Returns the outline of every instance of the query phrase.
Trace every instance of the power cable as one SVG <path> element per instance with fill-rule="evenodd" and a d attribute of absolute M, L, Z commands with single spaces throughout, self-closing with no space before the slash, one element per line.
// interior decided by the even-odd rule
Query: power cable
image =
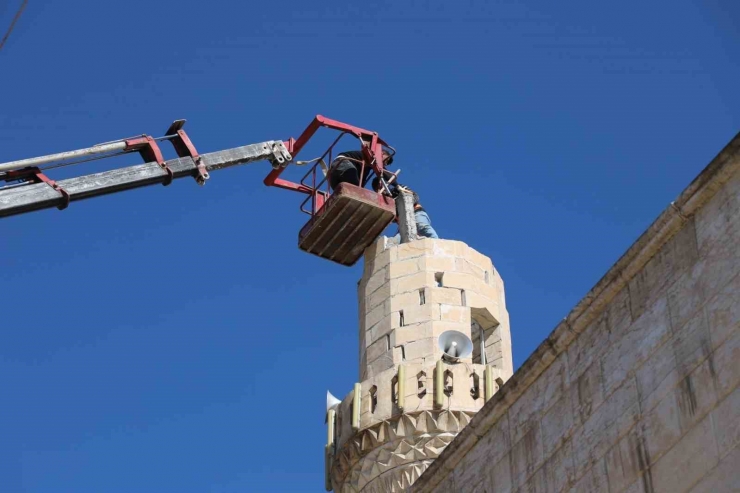
<path fill-rule="evenodd" d="M 0 42 L 0 49 L 1 51 L 14 28 L 21 15 L 25 9 L 25 8 L 29 0 L 23 0 L 21 5 L 15 15 L 6 33 Z"/>

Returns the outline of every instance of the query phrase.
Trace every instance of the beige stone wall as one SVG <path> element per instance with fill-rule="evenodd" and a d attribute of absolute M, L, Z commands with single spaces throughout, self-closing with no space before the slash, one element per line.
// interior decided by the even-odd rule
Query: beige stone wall
<path fill-rule="evenodd" d="M 650 492 L 740 492 L 740 259 L 740 140 L 736 139 L 652 227 L 540 347 L 411 488 L 416 492 Z"/>
<path fill-rule="evenodd" d="M 359 332 L 360 380 L 372 377 L 403 362 L 412 363 L 435 363 L 441 356 L 436 339 L 445 330 L 457 330 L 464 333 L 476 342 L 473 357 L 465 362 L 480 362 L 479 334 L 471 332 L 471 320 L 475 320 L 484 330 L 483 334 L 488 364 L 501 371 L 506 380 L 513 372 L 509 316 L 506 310 L 503 281 L 489 259 L 460 241 L 425 239 L 405 244 L 386 247 L 382 238 L 366 251 L 364 275 L 358 286 L 360 328 Z"/>

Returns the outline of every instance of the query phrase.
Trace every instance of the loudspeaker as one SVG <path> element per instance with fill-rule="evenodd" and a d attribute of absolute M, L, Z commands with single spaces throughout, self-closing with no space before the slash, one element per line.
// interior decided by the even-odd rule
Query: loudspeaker
<path fill-rule="evenodd" d="M 327 412 L 332 409 L 334 409 L 339 406 L 340 403 L 341 405 L 341 400 L 340 400 L 334 396 L 328 391 L 327 390 L 326 405 L 326 410 Z"/>
<path fill-rule="evenodd" d="M 442 333 L 439 337 L 438 342 L 440 350 L 444 353 L 443 358 L 449 361 L 456 361 L 462 358 L 466 358 L 472 353 L 473 345 L 471 339 L 461 332 L 454 330 L 449 330 Z"/>

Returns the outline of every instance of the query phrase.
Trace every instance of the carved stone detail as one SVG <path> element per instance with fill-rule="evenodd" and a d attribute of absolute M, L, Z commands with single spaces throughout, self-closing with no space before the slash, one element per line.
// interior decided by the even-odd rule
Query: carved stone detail
<path fill-rule="evenodd" d="M 442 410 L 438 411 L 423 411 L 402 415 L 378 423 L 361 431 L 345 442 L 333 460 L 332 478 L 336 491 L 344 492 L 385 492 L 404 491 L 429 465 L 470 421 L 474 413 L 461 411 Z"/>

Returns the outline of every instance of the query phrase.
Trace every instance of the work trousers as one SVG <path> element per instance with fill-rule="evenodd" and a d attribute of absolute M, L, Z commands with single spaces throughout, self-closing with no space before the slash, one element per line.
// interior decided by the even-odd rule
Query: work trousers
<path fill-rule="evenodd" d="M 415 211 L 415 217 L 417 229 L 417 232 L 420 237 L 432 238 L 433 239 L 440 239 L 436 232 L 431 223 L 429 216 L 425 211 L 421 210 L 422 211 Z M 393 238 L 395 243 L 400 243 L 400 232 Z"/>
<path fill-rule="evenodd" d="M 341 183 L 345 182 L 356 186 L 360 186 L 360 174 L 355 164 L 348 160 L 343 160 L 339 161 L 335 161 L 330 170 L 329 175 L 329 183 L 333 191 Z"/>

